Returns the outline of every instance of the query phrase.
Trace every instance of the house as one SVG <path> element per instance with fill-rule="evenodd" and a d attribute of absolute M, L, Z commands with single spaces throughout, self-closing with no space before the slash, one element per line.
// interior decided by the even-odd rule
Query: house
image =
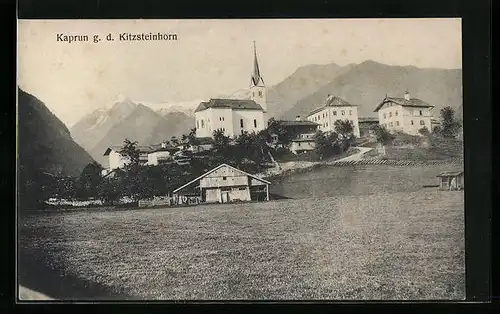
<path fill-rule="evenodd" d="M 269 200 L 269 190 L 270 182 L 256 176 L 243 171 L 226 164 L 222 164 L 187 183 L 173 191 L 173 196 L 179 204 L 182 204 L 184 199 L 195 197 L 200 197 L 202 203 L 225 203 L 237 201 L 247 201 L 256 200 L 258 201 Z"/>
<path fill-rule="evenodd" d="M 211 150 L 213 147 L 213 138 L 211 137 L 200 137 L 202 138 L 197 138 L 198 142 L 198 145 L 183 144 L 178 146 L 178 149 L 182 151 L 189 151 L 193 153 L 199 153 Z"/>
<path fill-rule="evenodd" d="M 449 172 L 442 172 L 436 176 L 439 178 L 439 189 L 442 190 L 462 190 L 464 187 L 464 172 L 462 171 L 453 171 Z"/>
<path fill-rule="evenodd" d="M 109 146 L 103 155 L 108 156 L 109 160 L 109 165 L 108 169 L 111 170 L 120 168 L 124 168 L 130 161 L 127 157 L 122 155 L 120 152 L 122 150 L 122 146 Z M 148 163 L 148 155 L 152 150 L 150 146 L 136 146 L 140 153 L 139 162 L 142 166 Z"/>
<path fill-rule="evenodd" d="M 172 161 L 172 156 L 178 149 L 177 147 L 163 143 L 159 144 L 150 146 L 151 150 L 148 154 L 148 160 L 146 164 L 146 165 L 150 165 L 154 166 L 167 162 Z"/>
<path fill-rule="evenodd" d="M 411 98 L 409 93 L 405 92 L 404 98 L 387 97 L 387 95 L 376 108 L 374 112 L 378 112 L 379 124 L 385 127 L 390 131 L 400 131 L 412 135 L 420 135 L 419 130 L 425 126 L 430 131 L 432 128 L 431 123 L 433 106 L 417 98 Z"/>
<path fill-rule="evenodd" d="M 328 95 L 328 96 L 324 104 L 309 113 L 306 120 L 319 124 L 319 130 L 326 132 L 330 132 L 335 131 L 334 126 L 336 120 L 347 120 L 351 121 L 354 127 L 354 134 L 356 137 L 360 137 L 359 123 L 358 118 L 357 107 L 336 96 Z"/>
<path fill-rule="evenodd" d="M 300 116 L 297 116 L 295 120 L 277 120 L 283 127 L 287 129 L 287 132 L 293 136 L 291 140 L 290 150 L 295 154 L 299 154 L 308 151 L 314 150 L 315 144 L 314 136 L 318 130 L 319 124 L 311 121 L 306 120 L 302 120 Z M 273 134 L 272 136 L 274 144 L 277 140 L 277 137 Z"/>
<path fill-rule="evenodd" d="M 195 110 L 195 124 L 197 137 L 212 137 L 214 131 L 219 130 L 223 131 L 225 135 L 233 138 L 245 132 L 251 133 L 260 131 L 267 127 L 266 119 L 267 103 L 267 90 L 260 72 L 254 42 L 254 67 L 250 82 L 249 99 L 211 99 L 205 102 L 201 102 Z"/>
<path fill-rule="evenodd" d="M 372 129 L 373 125 L 377 125 L 380 123 L 379 122 L 378 118 L 368 117 L 360 117 L 359 119 L 358 117 L 359 123 L 360 137 L 364 137 L 372 135 Z"/>

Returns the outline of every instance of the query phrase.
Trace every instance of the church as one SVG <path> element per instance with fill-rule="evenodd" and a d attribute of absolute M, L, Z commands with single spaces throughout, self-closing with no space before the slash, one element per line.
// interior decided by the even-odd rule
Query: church
<path fill-rule="evenodd" d="M 214 131 L 219 130 L 223 132 L 226 136 L 233 138 L 245 132 L 251 133 L 261 131 L 267 127 L 267 119 L 266 114 L 267 110 L 266 95 L 266 87 L 260 72 L 257 57 L 255 42 L 254 43 L 254 67 L 250 82 L 249 99 L 211 99 L 205 102 L 201 102 L 195 111 L 196 129 L 196 136 L 200 138 L 208 137 L 212 137 Z"/>

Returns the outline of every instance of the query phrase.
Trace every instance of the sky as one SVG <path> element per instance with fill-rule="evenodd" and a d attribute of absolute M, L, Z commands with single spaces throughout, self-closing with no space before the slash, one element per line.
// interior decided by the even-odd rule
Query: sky
<path fill-rule="evenodd" d="M 69 127 L 86 115 L 99 108 L 109 107 L 115 99 L 126 96 L 133 100 L 154 103 L 168 102 L 172 103 L 197 101 L 229 94 L 248 87 L 253 66 L 253 40 L 256 45 L 261 74 L 268 87 L 277 84 L 295 71 L 300 65 L 337 63 L 343 65 L 371 60 L 390 65 L 407 65 L 455 69 L 462 67 L 461 36 L 461 19 L 307 19 L 295 20 L 281 19 L 225 20 L 18 20 L 18 85 L 38 98 Z M 117 40 L 120 33 L 143 33 L 176 33 L 177 41 L 126 42 Z M 89 35 L 89 42 L 57 42 L 57 35 Z M 103 41 L 94 44 L 91 37 L 96 33 Z M 105 36 L 110 33 L 117 39 L 111 42 L 105 40 Z"/>

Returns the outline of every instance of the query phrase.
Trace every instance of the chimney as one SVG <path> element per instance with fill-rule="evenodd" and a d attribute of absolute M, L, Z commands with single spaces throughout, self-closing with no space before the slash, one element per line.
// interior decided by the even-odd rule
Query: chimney
<path fill-rule="evenodd" d="M 404 97 L 406 100 L 410 100 L 410 95 L 408 91 L 406 91 Z"/>
<path fill-rule="evenodd" d="M 301 121 L 301 116 L 299 115 L 297 115 L 295 120 L 297 121 Z"/>

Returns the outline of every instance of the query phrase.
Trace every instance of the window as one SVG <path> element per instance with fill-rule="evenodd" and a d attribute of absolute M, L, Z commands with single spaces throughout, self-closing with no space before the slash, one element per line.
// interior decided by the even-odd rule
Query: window
<path fill-rule="evenodd" d="M 396 126 L 399 126 L 399 121 L 396 121 Z"/>
<path fill-rule="evenodd" d="M 392 112 L 389 112 L 389 117 L 392 117 Z"/>
<path fill-rule="evenodd" d="M 219 120 L 222 121 L 222 117 L 220 117 Z"/>
<path fill-rule="evenodd" d="M 326 111 L 325 116 L 328 117 L 328 112 L 327 113 Z"/>
<path fill-rule="evenodd" d="M 385 120 L 386 118 L 386 114 L 384 112 L 383 117 Z"/>
<path fill-rule="evenodd" d="M 262 96 L 262 91 L 259 91 L 258 93 L 261 98 Z"/>
<path fill-rule="evenodd" d="M 421 117 L 423 114 L 423 113 L 420 109 L 419 114 Z"/>
<path fill-rule="evenodd" d="M 352 110 L 349 110 L 349 115 L 352 115 Z"/>
<path fill-rule="evenodd" d="M 342 110 L 341 113 L 341 115 L 345 115 L 345 110 Z"/>
<path fill-rule="evenodd" d="M 420 125 L 425 125 L 425 124 L 424 120 L 420 120 Z"/>
<path fill-rule="evenodd" d="M 222 177 L 223 180 L 227 180 L 227 177 L 225 176 Z"/>
<path fill-rule="evenodd" d="M 255 92 L 252 92 L 252 96 L 255 97 Z"/>
<path fill-rule="evenodd" d="M 337 115 L 337 112 L 335 111 L 333 111 L 333 115 Z"/>
<path fill-rule="evenodd" d="M 201 120 L 201 127 L 204 128 L 204 120 Z"/>
<path fill-rule="evenodd" d="M 391 127 L 393 127 L 393 122 L 390 122 L 389 125 Z"/>
<path fill-rule="evenodd" d="M 244 126 L 244 124 L 243 119 L 240 119 L 240 127 L 243 128 Z"/>
<path fill-rule="evenodd" d="M 247 190 L 246 189 L 245 187 L 241 187 L 239 188 L 238 189 L 238 190 L 243 191 Z"/>
<path fill-rule="evenodd" d="M 298 144 L 299 148 L 301 145 L 301 143 L 299 141 Z"/>
<path fill-rule="evenodd" d="M 328 127 L 328 121 L 326 124 L 326 127 Z"/>
<path fill-rule="evenodd" d="M 257 121 L 258 120 L 254 119 L 254 128 L 257 128 Z"/>
<path fill-rule="evenodd" d="M 414 125 L 414 121 L 412 120 L 410 121 L 411 125 Z"/>
<path fill-rule="evenodd" d="M 196 123 L 196 127 L 199 128 L 199 121 L 197 119 Z"/>
<path fill-rule="evenodd" d="M 398 116 L 398 111 L 395 111 L 395 116 Z"/>

